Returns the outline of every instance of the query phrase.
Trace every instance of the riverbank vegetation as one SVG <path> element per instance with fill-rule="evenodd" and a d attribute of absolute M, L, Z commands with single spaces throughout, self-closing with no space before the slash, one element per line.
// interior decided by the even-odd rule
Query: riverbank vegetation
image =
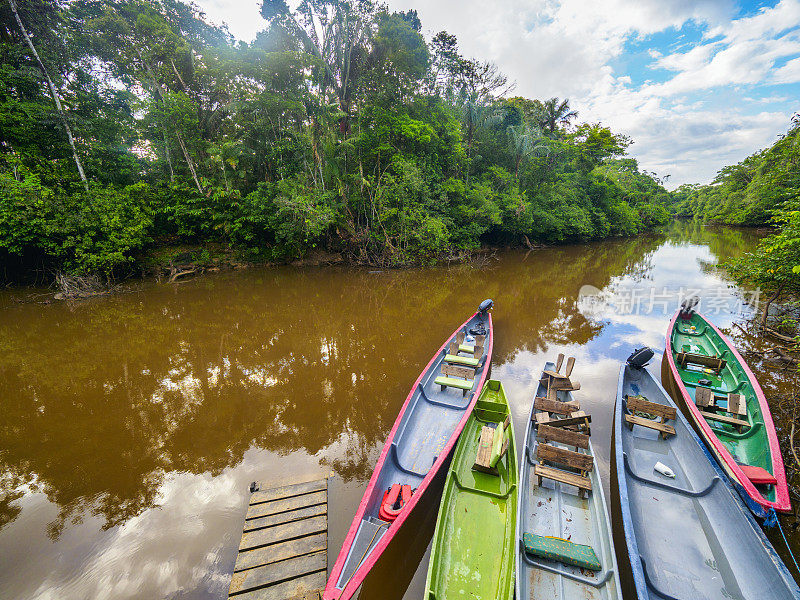
<path fill-rule="evenodd" d="M 760 324 L 762 328 L 774 327 L 793 334 L 789 336 L 773 329 L 771 333 L 786 342 L 794 343 L 798 327 L 797 309 L 784 306 L 772 316 L 771 309 L 774 303 L 794 303 L 800 295 L 800 114 L 796 114 L 787 133 L 779 138 L 772 146 L 748 157 L 739 164 L 723 168 L 712 184 L 704 186 L 683 186 L 673 193 L 675 213 L 679 216 L 737 225 L 775 227 L 774 232 L 761 241 L 756 250 L 726 263 L 728 270 L 740 283 L 759 288 L 763 293 L 763 302 Z"/>
<path fill-rule="evenodd" d="M 295 11 L 279 0 L 264 0 L 261 10 L 269 25 L 252 43 L 236 42 L 226 29 L 211 25 L 197 7 L 175 0 L 13 0 L 0 6 L 0 258 L 6 280 L 37 271 L 118 276 L 135 272 L 158 247 L 221 244 L 246 260 L 291 260 L 321 249 L 363 264 L 401 265 L 466 254 L 482 246 L 570 242 L 633 234 L 667 221 L 670 197 L 655 177 L 624 156 L 631 140 L 597 123 L 580 123 L 568 100 L 515 98 L 510 82 L 492 63 L 462 56 L 456 38 L 444 31 L 426 41 L 416 11 L 393 13 L 369 0 L 323 0 L 302 3 Z"/>

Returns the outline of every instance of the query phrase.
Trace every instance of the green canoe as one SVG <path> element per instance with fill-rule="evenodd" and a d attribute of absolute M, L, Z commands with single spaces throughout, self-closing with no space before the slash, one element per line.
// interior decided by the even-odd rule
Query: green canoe
<path fill-rule="evenodd" d="M 683 307 L 673 318 L 667 331 L 665 359 L 662 363 L 662 381 L 673 399 L 684 406 L 695 426 L 735 484 L 748 505 L 758 517 L 765 518 L 770 509 L 786 512 L 790 511 L 790 501 L 784 468 L 774 424 L 766 398 L 754 375 L 731 342 L 711 323 L 688 307 Z"/>
<path fill-rule="evenodd" d="M 426 600 L 443 600 L 461 598 L 487 600 L 514 599 L 515 531 L 517 500 L 517 463 L 513 426 L 506 396 L 501 383 L 496 380 L 488 380 L 458 441 L 445 484 L 434 536 L 426 586 Z M 486 464 L 483 460 L 489 453 L 488 447 L 478 456 L 480 443 L 491 444 L 490 473 L 475 469 L 476 461 Z M 485 427 L 492 427 L 493 431 L 483 431 Z"/>

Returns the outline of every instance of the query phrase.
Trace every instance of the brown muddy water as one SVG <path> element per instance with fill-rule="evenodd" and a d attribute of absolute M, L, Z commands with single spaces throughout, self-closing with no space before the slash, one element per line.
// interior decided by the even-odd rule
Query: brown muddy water
<path fill-rule="evenodd" d="M 492 375 L 505 383 L 519 440 L 544 361 L 562 351 L 577 358 L 574 376 L 583 386 L 576 396 L 593 415 L 593 442 L 608 486 L 612 414 L 619 365 L 635 346 L 652 345 L 660 357 L 667 323 L 682 294 L 698 289 L 710 303 L 700 309 L 736 338 L 735 322 L 747 323 L 753 317 L 744 293 L 725 280 L 713 264 L 754 247 L 755 232 L 676 224 L 666 233 L 633 239 L 501 254 L 487 263 L 377 272 L 339 268 L 264 268 L 210 276 L 178 284 L 132 283 L 124 293 L 73 303 L 19 303 L 35 290 L 0 292 L 0 599 L 224 598 L 234 563 L 251 480 L 268 486 L 333 474 L 330 501 L 329 564 L 333 562 L 384 441 L 412 383 L 446 336 L 486 298 L 494 298 L 495 346 Z M 421 598 L 439 499 L 436 485 L 362 587 L 361 599 Z M 790 375 L 760 363 L 753 365 L 769 394 L 790 394 Z M 601 289 L 609 303 L 577 302 L 582 285 Z M 780 436 L 791 425 L 778 422 Z"/>

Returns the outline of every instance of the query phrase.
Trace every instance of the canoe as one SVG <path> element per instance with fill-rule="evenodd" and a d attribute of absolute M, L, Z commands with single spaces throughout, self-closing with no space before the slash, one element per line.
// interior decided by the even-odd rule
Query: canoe
<path fill-rule="evenodd" d="M 426 600 L 444 600 L 454 598 L 479 598 L 483 600 L 514 600 L 514 535 L 517 500 L 517 464 L 513 426 L 505 393 L 499 380 L 488 380 L 458 441 L 446 479 L 433 540 L 425 593 Z M 482 441 L 490 443 L 497 439 L 495 472 L 487 472 L 474 468 Z M 501 455 L 503 441 L 507 450 Z M 487 457 L 492 449 L 487 445 Z"/>
<path fill-rule="evenodd" d="M 538 429 L 534 420 L 535 399 L 527 422 L 520 478 L 520 486 L 516 540 L 517 600 L 545 599 L 549 600 L 616 599 L 622 597 L 609 517 L 602 486 L 596 466 L 588 473 L 592 488 L 587 498 L 581 498 L 576 487 L 545 478 L 539 486 L 533 470 L 538 462 L 537 447 L 545 441 L 537 439 Z M 556 551 L 570 555 L 589 547 L 599 564 L 591 569 L 562 562 L 567 556 L 550 559 L 527 553 L 525 545 L 525 534 L 541 536 L 535 539 L 547 544 L 554 537 L 565 541 Z M 566 402 L 574 400 L 570 391 L 557 391 L 557 399 Z M 594 458 L 592 443 L 587 439 L 584 447 L 578 451 Z M 573 451 L 577 447 L 548 440 L 548 444 Z M 547 392 L 544 385 L 540 383 L 535 397 L 545 397 Z M 552 371 L 555 365 L 549 361 L 545 366 L 545 371 Z"/>
<path fill-rule="evenodd" d="M 323 596 L 324 600 L 346 600 L 352 597 L 368 573 L 402 525 L 448 457 L 469 417 L 490 367 L 493 343 L 491 301 L 484 301 L 476 313 L 455 330 L 434 355 L 413 385 L 388 436 L 359 506 L 330 574 Z M 442 369 L 452 374 L 454 366 L 473 371 L 467 363 L 474 363 L 474 376 L 471 382 L 453 375 L 444 377 L 445 383 L 458 387 L 444 387 L 435 382 L 443 380 Z M 483 350 L 479 351 L 482 334 Z"/>
<path fill-rule="evenodd" d="M 681 599 L 744 599 L 769 597 L 773 600 L 800 598 L 800 590 L 766 538 L 753 516 L 735 492 L 724 472 L 662 387 L 646 369 L 624 365 L 620 372 L 614 418 L 614 450 L 623 528 L 638 600 L 670 598 Z M 665 422 L 674 432 L 663 439 L 649 418 L 661 411 L 648 409 L 649 416 L 638 412 L 638 423 L 629 423 L 629 409 L 642 399 L 673 413 L 673 418 Z M 656 470 L 658 462 L 674 473 L 672 478 Z M 645 418 L 651 423 L 647 426 L 639 425 Z"/>
<path fill-rule="evenodd" d="M 753 512 L 760 518 L 765 518 L 771 509 L 789 513 L 791 507 L 784 466 L 773 420 L 766 398 L 754 375 L 732 344 L 716 327 L 700 315 L 690 310 L 676 313 L 667 330 L 665 358 L 662 362 L 662 382 L 672 397 L 683 408 L 700 435 L 706 442 Z"/>

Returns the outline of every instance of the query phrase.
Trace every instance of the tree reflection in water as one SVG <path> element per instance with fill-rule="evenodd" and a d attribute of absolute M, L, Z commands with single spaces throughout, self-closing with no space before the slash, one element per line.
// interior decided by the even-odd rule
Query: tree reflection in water
<path fill-rule="evenodd" d="M 0 396 L 0 531 L 18 518 L 26 495 L 41 491 L 58 510 L 46 533 L 55 542 L 75 523 L 90 518 L 109 531 L 159 505 L 168 513 L 172 508 L 162 490 L 180 474 L 201 475 L 215 481 L 226 470 L 241 464 L 248 450 L 263 449 L 274 463 L 261 467 L 278 478 L 292 476 L 281 463 L 325 465 L 360 492 L 413 381 L 443 339 L 487 297 L 496 299 L 494 366 L 512 362 L 520 352 L 543 353 L 551 346 L 583 345 L 598 336 L 606 324 L 589 320 L 575 307 L 579 289 L 586 284 L 602 289 L 623 276 L 644 277 L 652 270 L 652 255 L 668 238 L 683 242 L 705 234 L 687 227 L 666 234 L 528 252 L 505 252 L 487 263 L 382 272 L 336 268 L 264 268 L 203 278 L 177 285 L 131 284 L 127 293 L 71 304 L 20 304 L 11 302 L 11 291 L 0 294 Z M 332 515 L 335 520 L 349 523 L 352 512 Z M 212 507 L 223 500 L 212 496 L 202 502 Z"/>

